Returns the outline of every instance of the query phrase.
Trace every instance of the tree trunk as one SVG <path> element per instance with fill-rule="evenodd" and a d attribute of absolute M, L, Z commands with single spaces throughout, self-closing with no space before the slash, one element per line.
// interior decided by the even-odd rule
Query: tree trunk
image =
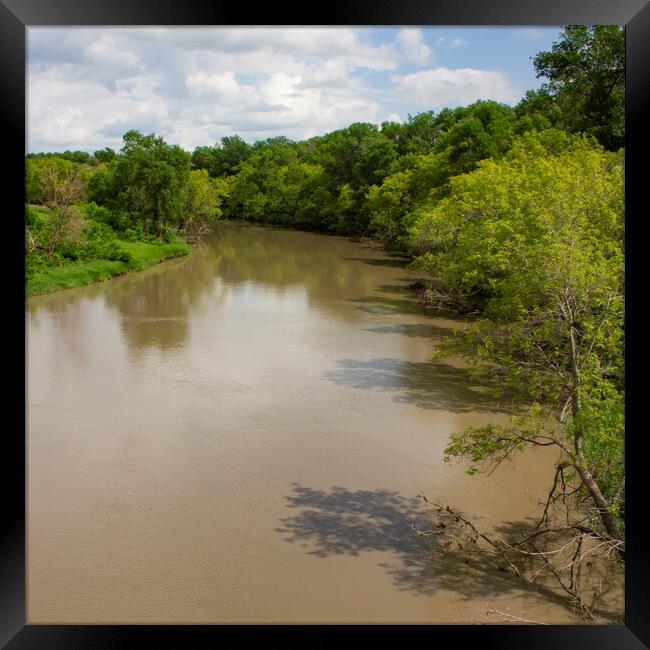
<path fill-rule="evenodd" d="M 571 366 L 572 382 L 571 393 L 572 417 L 574 424 L 574 440 L 575 458 L 573 464 L 582 482 L 588 490 L 599 512 L 603 525 L 612 538 L 623 541 L 623 537 L 619 530 L 614 517 L 609 510 L 609 505 L 593 476 L 586 467 L 583 448 L 584 438 L 582 426 L 579 422 L 579 416 L 581 412 L 580 385 L 580 373 L 577 347 L 575 322 L 571 322 L 569 328 L 571 351 Z"/>
<path fill-rule="evenodd" d="M 159 196 L 156 201 L 155 223 L 156 231 L 156 236 L 160 238 L 162 235 L 162 224 L 160 198 Z"/>
<path fill-rule="evenodd" d="M 574 466 L 580 477 L 583 483 L 587 488 L 598 509 L 603 523 L 609 535 L 613 538 L 622 541 L 623 537 L 620 532 L 613 516 L 609 511 L 609 505 L 602 493 L 598 485 L 591 474 L 577 459 Z"/>

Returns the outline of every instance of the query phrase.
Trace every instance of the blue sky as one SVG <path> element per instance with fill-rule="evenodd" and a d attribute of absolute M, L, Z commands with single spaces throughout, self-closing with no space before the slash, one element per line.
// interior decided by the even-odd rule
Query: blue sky
<path fill-rule="evenodd" d="M 94 28 L 28 28 L 27 151 L 94 150 L 108 146 L 119 150 L 123 133 L 132 128 L 163 136 L 166 141 L 191 150 L 198 145 L 212 145 L 222 137 L 237 134 L 249 142 L 282 134 L 297 141 L 347 126 L 353 122 L 405 121 L 410 114 L 467 104 L 478 99 L 493 99 L 514 106 L 529 88 L 537 88 L 544 81 L 536 78 L 531 57 L 559 40 L 562 27 L 417 27 L 386 28 L 354 27 L 249 28 L 173 27 Z"/>

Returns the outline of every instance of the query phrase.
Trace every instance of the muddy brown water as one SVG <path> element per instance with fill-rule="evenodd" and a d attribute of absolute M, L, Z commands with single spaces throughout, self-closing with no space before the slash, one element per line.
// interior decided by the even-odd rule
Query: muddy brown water
<path fill-rule="evenodd" d="M 396 622 L 466 623 L 498 621 L 488 609 L 542 622 L 576 622 L 567 608 L 550 596 L 479 561 L 470 565 L 439 553 L 434 540 L 416 535 L 409 524 L 426 529 L 429 514 L 418 494 L 450 502 L 487 530 L 506 529 L 535 515 L 552 476 L 552 456 L 542 450 L 522 456 L 490 476 L 466 476 L 463 466 L 443 464 L 442 453 L 452 431 L 506 418 L 483 388 L 473 385 L 461 365 L 429 363 L 436 342 L 462 323 L 425 315 L 405 287 L 417 276 L 376 247 L 338 237 L 223 223 L 211 239 L 188 257 L 92 286 L 30 298 L 26 310 L 27 368 L 27 612 L 28 623 Z"/>

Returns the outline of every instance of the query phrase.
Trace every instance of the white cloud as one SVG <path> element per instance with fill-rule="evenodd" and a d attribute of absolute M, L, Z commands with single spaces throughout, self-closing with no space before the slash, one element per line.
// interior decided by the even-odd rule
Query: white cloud
<path fill-rule="evenodd" d="M 435 41 L 435 46 L 442 49 L 454 49 L 465 46 L 469 44 L 469 42 L 463 39 L 456 37 L 449 38 L 447 37 L 440 37 Z"/>
<path fill-rule="evenodd" d="M 426 45 L 421 29 L 404 28 L 399 30 L 396 37 L 396 41 L 408 60 L 416 63 L 423 64 L 429 60 L 431 53 L 431 49 Z"/>
<path fill-rule="evenodd" d="M 299 93 L 294 87 L 302 83 L 302 77 L 298 75 L 290 76 L 284 73 L 275 73 L 268 79 L 262 82 L 259 87 L 261 100 L 268 106 L 277 106 L 290 108 L 296 101 L 300 101 L 301 96 L 304 97 L 304 93 Z"/>
<path fill-rule="evenodd" d="M 58 149 L 62 148 L 88 150 L 105 146 L 121 146 L 121 135 L 132 127 L 145 131 L 163 130 L 169 119 L 169 110 L 166 102 L 153 92 L 154 85 L 136 77 L 130 83 L 126 80 L 116 89 L 110 90 L 103 84 L 73 78 L 68 74 L 71 63 L 29 73 L 28 100 L 28 138 L 30 143 L 38 143 L 36 150 Z"/>
<path fill-rule="evenodd" d="M 305 60 L 309 58 L 322 57 L 346 61 L 353 67 L 363 67 L 375 70 L 392 70 L 397 68 L 398 52 L 393 44 L 382 44 L 375 46 L 362 42 L 363 30 L 348 28 L 330 28 L 308 27 L 290 28 L 272 27 L 230 28 L 201 28 L 185 29 L 181 28 L 149 29 L 140 30 L 142 39 L 159 46 L 172 47 L 182 51 L 199 53 L 201 57 L 215 55 L 221 58 L 226 55 L 228 61 L 250 58 L 263 65 L 269 57 L 287 60 Z M 251 68 L 251 72 L 268 70 Z"/>
<path fill-rule="evenodd" d="M 396 84 L 396 91 L 409 97 L 412 101 L 422 105 L 433 107 L 460 105 L 469 103 L 479 99 L 490 99 L 507 103 L 517 101 L 521 96 L 521 92 L 512 86 L 507 77 L 503 73 L 496 71 L 488 71 L 470 68 L 456 69 L 451 69 L 440 67 L 402 76 L 392 76 L 391 80 Z"/>
<path fill-rule="evenodd" d="M 373 89 L 355 73 L 359 70 L 397 70 L 402 60 L 424 60 L 429 51 L 419 30 L 401 30 L 390 43 L 371 44 L 364 29 L 297 28 L 229 28 L 167 29 L 135 28 L 39 28 L 28 29 L 28 147 L 33 151 L 67 148 L 91 150 L 105 146 L 121 147 L 121 134 L 132 128 L 155 133 L 187 148 L 211 143 L 223 136 L 238 133 L 250 140 L 280 134 L 299 139 L 343 127 L 354 121 L 374 121 L 380 109 Z"/>
<path fill-rule="evenodd" d="M 221 97 L 233 97 L 239 95 L 240 87 L 235 78 L 234 72 L 230 71 L 220 74 L 212 74 L 202 71 L 198 71 L 189 75 L 186 79 L 185 84 L 191 95 L 201 95 L 212 94 Z"/>
<path fill-rule="evenodd" d="M 327 59 L 306 66 L 302 72 L 303 78 L 308 79 L 309 86 L 325 88 L 332 87 L 343 87 L 349 84 L 350 80 L 349 76 L 351 71 L 350 64 L 343 60 L 339 59 Z"/>
<path fill-rule="evenodd" d="M 118 39 L 109 34 L 103 34 L 96 40 L 94 40 L 87 45 L 84 52 L 88 60 L 93 64 L 107 64 L 113 67 L 117 65 L 127 68 L 141 69 L 144 67 L 135 52 L 129 49 L 122 48 Z"/>
<path fill-rule="evenodd" d="M 78 149 L 90 151 L 107 146 L 120 149 L 122 134 L 132 128 L 161 135 L 169 142 L 189 149 L 211 143 L 226 135 L 238 134 L 248 140 L 281 135 L 300 140 L 336 129 L 357 121 L 377 122 L 377 118 L 390 113 L 391 120 L 421 107 L 427 109 L 449 103 L 463 103 L 483 96 L 510 102 L 517 95 L 502 73 L 476 70 L 447 70 L 441 67 L 400 76 L 402 65 L 418 71 L 434 57 L 422 28 L 391 29 L 389 39 L 377 29 L 304 27 L 296 28 L 112 28 L 28 28 L 28 146 L 31 151 Z M 460 47 L 459 38 L 444 40 L 449 47 Z"/>

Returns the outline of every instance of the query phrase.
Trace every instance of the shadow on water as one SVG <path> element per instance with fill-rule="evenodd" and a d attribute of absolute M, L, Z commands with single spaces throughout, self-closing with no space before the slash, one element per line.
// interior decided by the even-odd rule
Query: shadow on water
<path fill-rule="evenodd" d="M 411 314 L 424 315 L 427 313 L 425 308 L 414 300 L 373 296 L 351 299 L 350 301 L 357 304 L 358 309 L 371 312 L 376 312 L 399 315 L 400 314 Z"/>
<path fill-rule="evenodd" d="M 402 590 L 411 590 L 424 594 L 433 594 L 441 587 L 435 579 L 436 573 L 429 549 L 430 541 L 417 535 L 408 525 L 427 528 L 427 512 L 422 506 L 422 501 L 416 497 L 405 497 L 395 492 L 381 489 L 351 491 L 337 486 L 328 491 L 317 490 L 294 483 L 293 494 L 287 497 L 287 508 L 299 510 L 295 515 L 281 520 L 281 527 L 275 529 L 287 542 L 300 544 L 308 554 L 323 558 L 334 555 L 357 556 L 366 551 L 390 552 L 394 560 L 381 564 L 393 578 L 397 587 Z"/>
<path fill-rule="evenodd" d="M 380 284 L 373 289 L 382 293 L 396 293 L 405 295 L 409 297 L 414 301 L 417 301 L 418 297 L 414 290 L 410 289 L 408 285 L 404 284 Z M 401 281 L 408 282 L 413 280 L 409 278 L 405 278 Z"/>
<path fill-rule="evenodd" d="M 353 302 L 359 303 L 359 308 L 368 311 L 382 310 L 386 313 L 415 314 L 430 317 L 452 318 L 460 323 L 466 320 L 463 316 L 449 307 L 436 304 L 425 304 L 420 294 L 410 288 L 408 283 L 412 283 L 414 278 L 398 278 L 406 284 L 381 284 L 373 287 L 373 291 L 390 295 L 386 296 L 370 296 L 354 299 Z"/>
<path fill-rule="evenodd" d="M 368 360 L 360 360 L 345 358 L 336 361 L 338 368 L 324 372 L 324 378 L 335 383 L 363 389 L 395 392 L 392 399 L 397 402 L 412 404 L 420 408 L 445 410 L 455 412 L 497 412 L 501 411 L 487 386 L 475 382 L 471 385 L 467 370 L 442 363 L 426 362 L 409 362 L 396 358 L 379 358 Z"/>
<path fill-rule="evenodd" d="M 472 545 L 435 533 L 427 537 L 420 536 L 413 530 L 412 525 L 419 530 L 429 530 L 432 523 L 432 514 L 419 497 L 407 497 L 394 491 L 382 489 L 352 491 L 341 487 L 334 487 L 329 490 L 318 490 L 293 483 L 293 493 L 286 497 L 287 507 L 296 510 L 295 514 L 280 520 L 282 525 L 275 529 L 288 543 L 299 544 L 307 554 L 322 558 L 333 556 L 358 556 L 364 552 L 386 552 L 391 557 L 378 564 L 386 570 L 399 590 L 429 596 L 441 592 L 453 591 L 459 599 L 469 601 L 478 598 L 502 597 L 516 590 L 523 591 L 565 605 L 565 601 L 552 592 L 547 592 L 512 575 L 500 571 L 486 555 L 473 549 Z"/>
<path fill-rule="evenodd" d="M 410 262 L 410 259 L 398 258 L 383 258 L 379 259 L 367 258 L 345 257 L 345 261 L 357 261 L 376 266 L 403 268 L 407 268 Z"/>
<path fill-rule="evenodd" d="M 402 335 L 410 337 L 421 337 L 429 339 L 439 339 L 445 336 L 449 336 L 454 333 L 452 328 L 423 324 L 398 324 L 396 325 L 379 325 L 372 327 L 364 328 L 364 331 L 379 333 Z"/>

